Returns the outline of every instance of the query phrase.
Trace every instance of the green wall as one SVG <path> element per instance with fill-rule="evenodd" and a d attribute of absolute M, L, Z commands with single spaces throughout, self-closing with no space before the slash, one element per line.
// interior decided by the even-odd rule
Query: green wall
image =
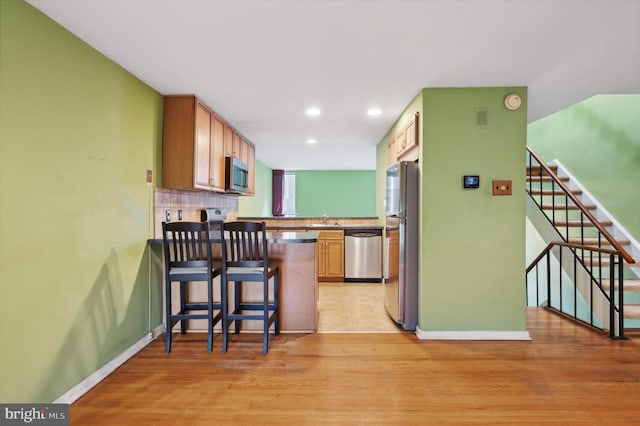
<path fill-rule="evenodd" d="M 322 216 L 325 212 L 328 216 L 363 217 L 376 216 L 376 191 L 375 187 L 376 177 L 376 171 L 289 171 L 296 175 L 296 203 L 298 216 Z M 255 196 L 239 197 L 239 216 L 250 217 L 270 217 L 272 213 L 271 169 L 257 160 L 256 189 Z"/>
<path fill-rule="evenodd" d="M 0 402 L 49 402 L 57 398 L 147 334 L 150 328 L 162 323 L 159 306 L 152 307 L 154 314 L 150 316 L 150 293 L 159 290 L 150 286 L 149 273 L 154 258 L 148 254 L 146 241 L 153 233 L 153 188 L 145 183 L 145 170 L 160 171 L 162 99 L 159 94 L 29 5 L 20 0 L 1 0 L 0 6 L 0 214 Z M 151 299 L 157 304 L 158 297 L 156 293 Z"/>
<path fill-rule="evenodd" d="M 420 126 L 421 212 L 420 229 L 419 328 L 423 331 L 526 331 L 524 274 L 525 252 L 525 211 L 524 194 L 526 130 L 526 87 L 504 88 L 447 88 L 425 89 L 404 112 L 405 119 L 418 110 L 416 102 L 422 102 Z M 513 196 L 491 196 L 491 182 L 495 179 L 513 181 Z M 512 92 L 520 94 L 525 106 L 516 111 L 508 111 L 503 106 L 503 97 Z M 462 190 L 462 177 L 466 174 L 480 174 L 481 184 L 478 190 Z M 378 174 L 386 163 L 379 156 L 386 158 L 386 145 L 394 131 L 390 131 L 378 147 Z M 488 126 L 476 127 L 476 111 L 479 107 L 488 111 Z"/>
<path fill-rule="evenodd" d="M 255 196 L 238 197 L 238 216 L 253 217 L 264 217 L 272 215 L 272 170 L 256 159 L 256 165 Z"/>
<path fill-rule="evenodd" d="M 296 207 L 298 216 L 320 216 L 324 214 L 334 217 L 369 217 L 376 216 L 376 171 L 295 171 L 296 181 Z"/>
<path fill-rule="evenodd" d="M 425 89 L 423 96 L 423 117 L 422 173 L 421 177 L 422 197 L 421 282 L 419 327 L 424 330 L 469 330 L 526 331 L 524 274 L 525 252 L 525 205 L 524 201 L 526 132 L 526 107 L 511 112 L 503 107 L 503 99 L 509 93 L 518 93 L 526 104 L 526 88 L 458 88 L 452 89 Z M 512 180 L 512 196 L 492 196 L 491 182 L 495 180 Z M 480 174 L 480 188 L 476 190 L 462 190 L 462 177 L 466 174 Z M 476 127 L 476 108 L 488 110 L 488 126 Z"/>
<path fill-rule="evenodd" d="M 546 162 L 557 158 L 627 230 L 636 240 L 640 239 L 640 95 L 598 95 L 528 125 L 528 143 Z"/>

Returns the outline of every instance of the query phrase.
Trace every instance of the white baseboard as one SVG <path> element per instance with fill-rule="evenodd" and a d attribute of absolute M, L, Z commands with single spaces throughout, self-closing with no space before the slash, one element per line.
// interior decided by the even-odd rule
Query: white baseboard
<path fill-rule="evenodd" d="M 161 324 L 144 337 L 139 340 L 120 354 L 65 393 L 58 398 L 53 403 L 71 404 L 87 392 L 114 371 L 125 362 L 149 344 L 158 336 L 164 332 L 164 324 Z"/>
<path fill-rule="evenodd" d="M 528 331 L 425 331 L 418 328 L 416 330 L 416 334 L 419 339 L 426 340 L 531 340 L 531 338 Z"/>

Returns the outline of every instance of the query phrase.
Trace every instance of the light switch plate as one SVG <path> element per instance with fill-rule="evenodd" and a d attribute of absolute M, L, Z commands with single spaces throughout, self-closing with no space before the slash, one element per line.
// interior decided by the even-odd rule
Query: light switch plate
<path fill-rule="evenodd" d="M 492 195 L 497 196 L 512 195 L 512 180 L 492 180 Z"/>

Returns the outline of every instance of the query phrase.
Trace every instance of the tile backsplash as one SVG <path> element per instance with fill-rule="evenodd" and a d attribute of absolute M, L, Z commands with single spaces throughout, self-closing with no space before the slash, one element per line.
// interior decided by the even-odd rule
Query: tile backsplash
<path fill-rule="evenodd" d="M 162 238 L 162 222 L 166 220 L 166 211 L 170 210 L 171 221 L 178 221 L 179 210 L 182 210 L 182 221 L 200 221 L 200 211 L 204 208 L 209 208 L 214 207 L 226 210 L 228 220 L 236 220 L 238 212 L 238 196 L 205 191 L 193 191 L 173 189 L 159 187 L 154 190 L 154 234 L 156 238 Z"/>

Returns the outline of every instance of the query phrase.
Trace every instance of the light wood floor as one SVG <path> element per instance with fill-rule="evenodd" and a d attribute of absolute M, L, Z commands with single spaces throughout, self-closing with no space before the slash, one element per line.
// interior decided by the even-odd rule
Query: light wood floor
<path fill-rule="evenodd" d="M 368 333 L 398 333 L 403 331 L 390 319 L 384 308 L 384 289 L 382 283 L 320 283 L 318 304 L 319 312 L 319 320 L 318 333 L 351 333 L 355 332 Z"/>
<path fill-rule="evenodd" d="M 233 336 L 227 354 L 221 354 L 219 335 L 215 339 L 214 352 L 207 354 L 205 334 L 178 335 L 170 355 L 165 354 L 162 340 L 156 340 L 71 406 L 69 422 L 73 425 L 105 424 L 112 425 L 315 424 L 377 424 L 490 425 L 549 424 L 640 425 L 640 334 L 627 341 L 614 341 L 539 308 L 529 308 L 526 321 L 533 341 L 420 341 L 411 333 L 282 334 L 272 339 L 268 355 L 261 355 L 260 334 Z"/>

